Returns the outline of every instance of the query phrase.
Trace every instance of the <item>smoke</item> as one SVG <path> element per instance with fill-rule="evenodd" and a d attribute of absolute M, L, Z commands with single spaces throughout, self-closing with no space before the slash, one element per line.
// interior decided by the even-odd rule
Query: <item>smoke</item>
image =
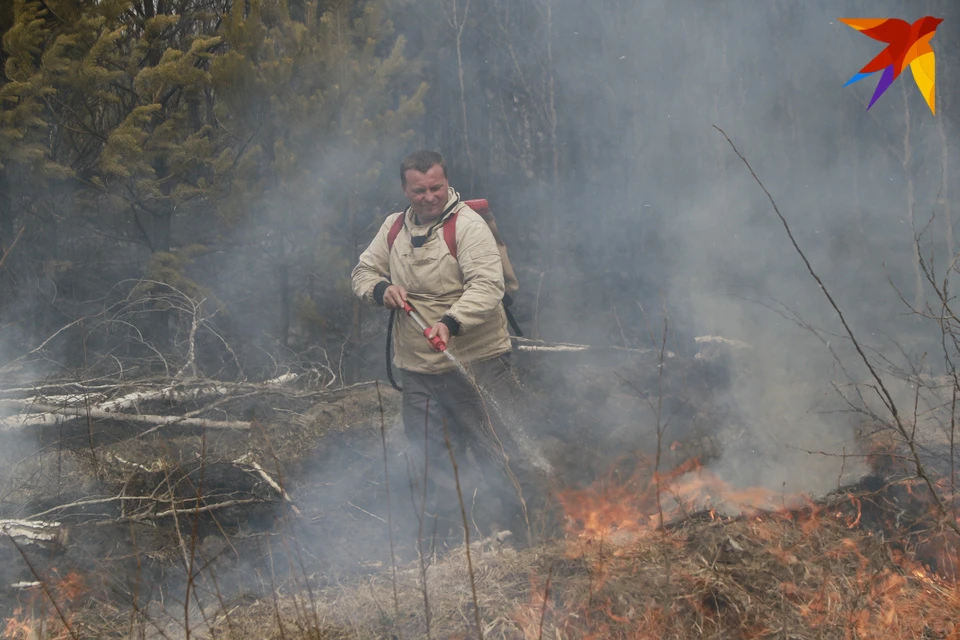
<path fill-rule="evenodd" d="M 489 197 L 523 286 L 514 311 L 532 338 L 641 349 L 659 345 L 663 313 L 669 320 L 664 370 L 675 376 L 662 414 L 638 400 L 622 380 L 657 385 L 657 356 L 529 355 L 523 363 L 536 369 L 525 425 L 536 436 L 559 433 L 580 452 L 600 441 L 617 453 L 655 446 L 657 425 L 664 427 L 664 446 L 699 430 L 725 441 L 709 464 L 724 480 L 789 492 L 821 493 L 860 473 L 851 415 L 833 387 L 864 376 L 835 313 L 792 246 L 768 199 L 714 124 L 726 132 L 755 169 L 859 339 L 896 361 L 931 348 L 931 327 L 908 313 L 895 288 L 911 303 L 918 297 L 910 213 L 941 268 L 952 241 L 941 190 L 953 167 L 941 166 L 944 139 L 952 158 L 956 139 L 950 80 L 956 76 L 956 39 L 945 37 L 960 14 L 951 4 L 929 3 L 946 22 L 933 42 L 938 58 L 940 113 L 931 115 L 907 71 L 867 113 L 875 79 L 841 86 L 882 47 L 836 20 L 842 16 L 919 18 L 926 10 L 905 2 L 747 2 L 540 0 L 510 9 L 513 33 L 500 29 L 507 5 L 490 0 L 454 51 L 448 0 L 436 0 L 435 12 L 405 4 L 393 22 L 410 58 L 429 56 L 430 89 L 421 128 L 411 135 L 405 123 L 365 130 L 383 109 L 403 110 L 394 86 L 353 115 L 364 140 L 384 139 L 373 151 L 349 135 L 306 126 L 288 138 L 299 145 L 282 164 L 285 190 L 269 188 L 264 169 L 275 140 L 239 159 L 234 195 L 218 204 L 240 222 L 232 229 L 211 215 L 204 230 L 188 213 L 174 217 L 176 238 L 242 248 L 198 257 L 189 274 L 214 290 L 225 311 L 216 319 L 231 347 L 255 335 L 243 365 L 279 370 L 299 355 L 306 364 L 320 352 L 296 353 L 278 362 L 277 300 L 290 295 L 290 345 L 322 344 L 324 361 L 341 381 L 353 310 L 347 279 L 357 244 L 371 236 L 381 215 L 396 208 L 401 196 L 394 169 L 406 152 L 423 145 L 439 147 L 449 161 L 451 183 L 465 197 Z M 384 561 L 385 484 L 373 394 L 342 421 L 358 430 L 357 443 L 335 434 L 315 454 L 318 470 L 302 484 L 325 489 L 311 506 L 322 524 L 311 544 L 322 545 L 346 531 L 362 531 L 323 558 L 340 553 L 340 567 L 369 556 Z M 401 429 L 393 423 L 386 445 L 396 528 L 413 535 L 411 489 Z M 384 313 L 362 310 L 354 378 L 382 377 Z M 720 377 L 706 365 L 682 397 L 682 366 L 693 364 L 703 335 L 721 336 L 748 346 L 726 352 L 730 368 Z M 601 409 L 587 416 L 572 410 L 585 398 Z M 412 68 L 402 94 L 411 95 L 421 75 Z"/>
<path fill-rule="evenodd" d="M 728 481 L 818 494 L 863 471 L 856 458 L 852 416 L 833 388 L 850 382 L 829 349 L 858 381 L 864 374 L 832 307 L 796 252 L 766 196 L 715 126 L 726 131 L 772 194 L 801 247 L 861 341 L 902 365 L 898 344 L 911 356 L 928 348 L 938 329 L 917 321 L 899 299 L 919 300 L 911 221 L 942 269 L 950 243 L 938 196 L 944 176 L 940 161 L 944 142 L 953 154 L 954 127 L 946 111 L 949 71 L 938 78 L 942 112 L 934 119 L 906 71 L 867 113 L 876 79 L 841 86 L 884 46 L 837 21 L 839 17 L 900 17 L 911 22 L 925 13 L 913 3 L 784 3 L 592 3 L 588 10 L 563 2 L 541 2 L 552 10 L 553 69 L 565 147 L 561 150 L 564 178 L 552 200 L 538 187 L 500 194 L 514 216 L 501 223 L 507 237 L 535 238 L 534 224 L 553 247 L 539 249 L 540 264 L 520 263 L 525 319 L 542 338 L 591 343 L 649 345 L 646 327 L 663 303 L 675 332 L 677 350 L 687 358 L 697 352 L 694 335 L 719 335 L 751 345 L 734 357 L 728 404 L 737 408 L 736 423 L 762 445 L 729 448 L 713 465 Z M 935 37 L 939 73 L 956 54 L 947 36 Z M 627 418 L 613 406 L 599 421 L 621 426 Z M 574 386 L 579 375 L 571 366 L 563 384 Z M 546 26 L 530 35 L 544 46 Z M 936 8 L 950 22 L 950 8 Z"/>

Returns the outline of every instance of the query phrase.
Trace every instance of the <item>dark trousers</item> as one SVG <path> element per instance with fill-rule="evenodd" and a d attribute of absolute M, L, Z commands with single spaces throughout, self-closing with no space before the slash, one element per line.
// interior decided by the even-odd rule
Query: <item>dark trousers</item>
<path fill-rule="evenodd" d="M 405 432 L 411 447 L 410 463 L 415 505 L 441 520 L 442 525 L 451 526 L 463 525 L 456 487 L 457 479 L 469 524 L 475 524 L 486 535 L 495 525 L 516 528 L 516 519 L 533 490 L 535 472 L 521 454 L 514 435 L 520 426 L 512 417 L 519 398 L 519 391 L 507 355 L 468 365 L 473 381 L 458 371 L 438 374 L 424 374 L 403 370 L 402 414 Z M 457 467 L 456 479 L 451 460 L 451 451 Z"/>

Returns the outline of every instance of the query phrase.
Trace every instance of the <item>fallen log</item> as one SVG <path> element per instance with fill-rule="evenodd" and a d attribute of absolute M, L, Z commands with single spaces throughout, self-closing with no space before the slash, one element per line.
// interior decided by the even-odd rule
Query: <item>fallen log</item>
<path fill-rule="evenodd" d="M 191 388 L 185 388 L 177 386 L 171 386 L 159 389 L 137 391 L 97 405 L 97 409 L 109 412 L 120 412 L 125 409 L 130 409 L 136 407 L 138 403 L 159 400 L 168 400 L 180 402 L 199 399 L 214 396 L 227 396 L 233 391 L 226 386 L 214 384 L 205 384 Z"/>
<path fill-rule="evenodd" d="M 158 400 L 168 400 L 177 402 L 227 396 L 240 390 L 253 391 L 260 389 L 273 391 L 298 380 L 300 376 L 294 373 L 288 373 L 259 383 L 229 384 L 198 379 L 186 381 L 171 382 L 159 387 L 142 387 L 108 400 L 107 389 L 119 390 L 120 385 L 103 385 L 85 388 L 81 385 L 41 385 L 14 389 L 0 390 L 0 404 L 30 407 L 34 405 L 52 405 L 63 408 L 74 406 L 92 407 L 103 411 L 118 412 L 136 407 L 139 403 Z M 73 393 L 61 393 L 69 386 L 79 387 L 81 391 Z M 29 397 L 13 398 L 7 396 L 25 392 L 33 392 Z M 62 392 L 52 395 L 48 395 L 49 390 Z"/>
<path fill-rule="evenodd" d="M 63 407 L 90 406 L 95 406 L 107 397 L 102 394 L 72 394 L 68 395 L 41 395 L 24 398 L 6 398 L 0 399 L 0 405 L 7 405 L 29 407 L 39 404 Z"/>
<path fill-rule="evenodd" d="M 67 529 L 62 523 L 27 520 L 0 520 L 0 532 L 22 545 L 38 546 L 52 551 L 65 547 L 67 538 Z"/>
<path fill-rule="evenodd" d="M 24 581 L 11 584 L 9 588 L 16 590 L 23 590 L 27 589 L 38 588 L 42 586 L 41 582 L 37 581 Z"/>
<path fill-rule="evenodd" d="M 544 341 L 515 336 L 511 336 L 511 340 L 516 344 L 516 350 L 523 352 L 535 352 L 572 353 L 589 351 L 594 352 L 613 352 L 632 353 L 642 355 L 660 355 L 660 350 L 650 348 L 636 348 L 612 346 L 600 346 L 570 343 Z M 673 358 L 677 355 L 670 351 L 664 351 L 663 358 Z"/>
<path fill-rule="evenodd" d="M 5 397 L 17 395 L 28 394 L 35 396 L 42 396 L 55 391 L 57 396 L 67 391 L 75 393 L 94 394 L 106 393 L 111 391 L 115 391 L 124 386 L 120 383 L 98 384 L 94 384 L 78 382 L 63 382 L 61 383 L 51 383 L 47 384 L 39 383 L 37 385 L 25 387 L 16 387 L 0 389 L 0 397 Z"/>
<path fill-rule="evenodd" d="M 139 390 L 97 405 L 97 408 L 106 411 L 120 411 L 127 409 L 134 408 L 138 403 L 157 400 L 170 400 L 180 402 L 190 400 L 197 400 L 210 397 L 224 397 L 241 390 L 256 390 L 260 388 L 267 388 L 274 389 L 296 381 L 300 377 L 296 374 L 290 373 L 256 384 L 229 385 L 220 383 L 201 381 L 194 381 L 192 386 L 182 383 L 173 384 L 159 389 Z"/>
<path fill-rule="evenodd" d="M 0 418 L 0 432 L 38 425 L 58 425 L 77 419 L 118 420 L 153 426 L 155 429 L 170 426 L 209 429 L 226 429 L 249 430 L 253 423 L 242 421 L 221 421 L 195 417 L 131 414 L 108 411 L 92 407 L 59 407 L 47 405 L 31 405 L 39 413 L 27 413 Z"/>

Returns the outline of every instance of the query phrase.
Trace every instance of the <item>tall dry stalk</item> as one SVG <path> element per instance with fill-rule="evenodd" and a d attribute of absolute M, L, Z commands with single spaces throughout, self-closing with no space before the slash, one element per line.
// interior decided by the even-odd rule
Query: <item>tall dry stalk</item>
<path fill-rule="evenodd" d="M 655 403 L 648 398 L 636 385 L 621 378 L 621 380 L 630 386 L 640 397 L 644 399 L 655 413 L 656 419 L 655 431 L 656 441 L 655 461 L 653 471 L 657 503 L 659 530 L 664 531 L 664 519 L 662 503 L 662 488 L 660 474 L 660 469 L 662 460 L 664 437 L 670 422 L 663 419 L 664 374 L 666 367 L 666 344 L 669 333 L 670 322 L 665 302 L 661 299 L 663 325 L 659 341 L 655 336 L 642 305 L 638 300 L 637 304 L 647 325 L 651 345 L 658 352 L 658 383 L 657 395 Z"/>
<path fill-rule="evenodd" d="M 904 101 L 905 111 L 905 123 L 903 137 L 903 152 L 901 158 L 901 162 L 906 183 L 906 191 L 908 220 L 911 230 L 915 230 L 915 216 L 916 200 L 914 191 L 915 187 L 911 165 L 912 161 L 911 116 L 906 83 L 901 82 L 901 93 Z M 921 258 L 918 245 L 914 242 L 913 246 L 914 256 L 914 306 L 919 308 L 923 303 L 924 290 L 923 281 L 923 275 L 920 269 L 919 264 Z"/>
<path fill-rule="evenodd" d="M 427 583 L 426 565 L 423 544 L 424 525 L 426 514 L 427 490 L 429 463 L 429 414 L 430 398 L 427 396 L 425 409 L 424 430 L 424 457 L 423 480 L 420 504 L 418 508 L 416 501 L 416 470 L 412 460 L 408 459 L 408 476 L 411 492 L 411 499 L 418 522 L 417 538 L 416 542 L 421 592 L 424 605 L 425 625 L 427 640 L 431 639 L 431 613 Z"/>
<path fill-rule="evenodd" d="M 554 565 L 551 563 L 545 583 L 542 605 L 538 628 L 538 633 L 537 640 L 542 640 L 543 636 L 543 631 L 546 614 L 551 583 L 554 569 Z"/>
<path fill-rule="evenodd" d="M 470 530 L 460 484 L 457 465 L 446 424 L 445 418 L 443 422 L 444 439 L 451 461 L 464 532 L 465 550 L 472 597 L 473 601 L 474 615 L 477 631 L 478 639 L 483 640 L 483 629 L 480 616 L 475 577 L 470 550 Z"/>
<path fill-rule="evenodd" d="M 941 186 L 938 195 L 938 201 L 942 206 L 942 214 L 946 227 L 946 235 L 947 251 L 948 255 L 955 255 L 954 242 L 954 233 L 952 221 L 952 215 L 951 202 L 949 196 L 949 189 L 950 179 L 948 167 L 949 163 L 949 142 L 945 128 L 944 119 L 940 117 L 937 121 L 938 132 L 940 136 L 941 148 Z"/>
<path fill-rule="evenodd" d="M 379 379 L 375 383 L 377 394 L 380 419 L 380 429 L 384 468 L 384 479 L 386 490 L 388 535 L 390 550 L 391 566 L 392 588 L 395 612 L 395 621 L 399 622 L 400 616 L 397 583 L 397 571 L 393 530 L 391 496 L 385 429 L 385 419 L 382 398 L 379 383 Z M 398 625 L 397 625 L 398 640 L 402 640 Z"/>
<path fill-rule="evenodd" d="M 280 640 L 286 640 L 287 637 L 282 617 L 280 613 L 279 593 L 277 588 L 273 552 L 269 536 L 265 537 L 267 546 L 270 574 L 271 595 L 273 607 L 273 613 L 280 637 Z M 297 599 L 294 599 L 294 605 L 297 606 Z"/>

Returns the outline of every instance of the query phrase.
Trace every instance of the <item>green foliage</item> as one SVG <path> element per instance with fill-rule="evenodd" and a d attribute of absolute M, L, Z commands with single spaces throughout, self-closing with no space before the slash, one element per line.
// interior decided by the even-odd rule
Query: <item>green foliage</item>
<path fill-rule="evenodd" d="M 55 89 L 45 82 L 39 63 L 43 50 L 52 33 L 45 19 L 48 13 L 39 1 L 15 0 L 13 26 L 3 37 L 3 47 L 8 56 L 3 70 L 9 81 L 0 86 L 0 167 L 11 161 L 27 164 L 45 175 L 54 176 L 69 174 L 69 170 L 51 161 L 41 140 L 42 133 L 47 124 L 45 116 L 45 99 L 55 93 Z"/>
<path fill-rule="evenodd" d="M 254 1 L 247 16 L 238 4 L 224 23 L 222 34 L 229 49 L 212 65 L 213 84 L 219 97 L 215 108 L 219 120 L 227 131 L 249 133 L 253 137 L 247 142 L 235 133 L 241 152 L 233 158 L 231 181 L 219 200 L 226 216 L 249 212 L 250 206 L 236 206 L 236 200 L 248 198 L 247 184 L 255 184 L 265 203 L 278 198 L 304 215 L 316 216 L 316 203 L 324 202 L 341 211 L 346 209 L 344 184 L 365 185 L 378 178 L 385 140 L 403 141 L 413 136 L 409 125 L 423 114 L 423 97 L 427 86 L 419 80 L 420 68 L 403 57 L 403 38 L 396 38 L 383 56 L 375 55 L 376 43 L 390 39 L 393 25 L 382 17 L 381 3 L 367 3 L 358 18 L 350 18 L 355 3 L 333 3 L 320 15 L 317 2 L 307 2 L 303 22 L 291 18 L 285 2 L 268 3 Z M 334 155 L 337 162 L 324 166 Z"/>
<path fill-rule="evenodd" d="M 358 250 L 359 235 L 382 211 L 384 195 L 396 192 L 395 177 L 382 175 L 381 167 L 397 163 L 423 114 L 426 91 L 421 64 L 407 56 L 405 39 L 396 36 L 389 15 L 391 0 L 306 1 L 291 9 L 284 0 L 257 0 L 229 3 L 218 0 L 186 0 L 173 6 L 133 0 L 14 0 L 11 22 L 3 37 L 5 83 L 0 84 L 0 167 L 18 170 L 17 202 L 20 217 L 39 236 L 59 243 L 77 228 L 150 249 L 136 276 L 177 288 L 189 296 L 245 301 L 262 311 L 268 333 L 277 334 L 275 322 L 291 317 L 316 338 L 349 333 L 351 318 L 347 279 Z M 205 273 L 211 254 L 246 267 L 227 285 Z M 66 258 L 82 270 L 82 256 Z M 275 279 L 282 272 L 283 292 L 278 292 Z M 229 253 L 218 251 L 217 242 L 229 247 Z M 57 257 L 56 245 L 45 252 Z"/>

